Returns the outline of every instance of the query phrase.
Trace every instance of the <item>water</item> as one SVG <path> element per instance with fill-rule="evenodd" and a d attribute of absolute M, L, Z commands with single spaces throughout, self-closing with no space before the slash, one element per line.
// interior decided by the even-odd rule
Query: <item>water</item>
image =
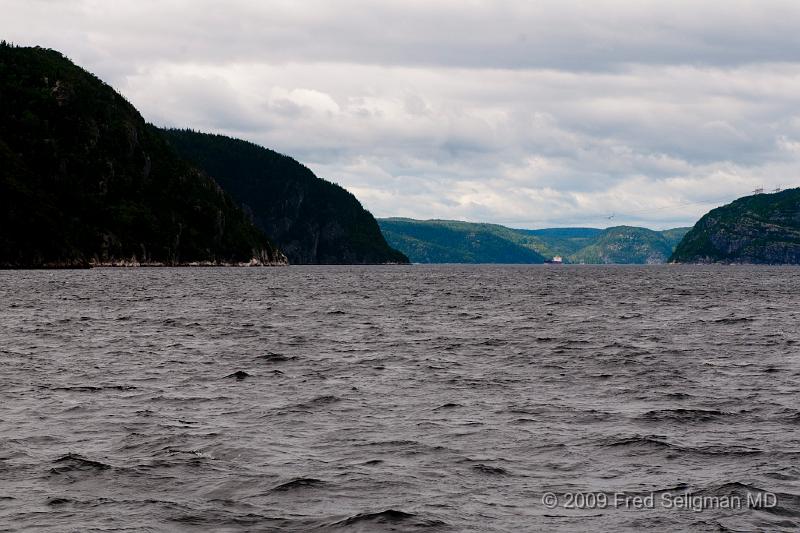
<path fill-rule="evenodd" d="M 754 267 L 575 267 L 414 266 L 408 267 L 295 267 L 268 269 L 157 269 L 0 272 L 0 528 L 4 531 L 487 531 L 796 530 L 800 525 L 800 346 L 799 269 Z M 664 509 L 658 496 L 675 493 L 719 497 L 774 492 L 778 505 L 756 509 Z M 563 509 L 567 493 L 646 495 L 657 490 L 655 508 Z M 540 500 L 548 490 L 560 497 L 559 507 L 548 510 Z"/>

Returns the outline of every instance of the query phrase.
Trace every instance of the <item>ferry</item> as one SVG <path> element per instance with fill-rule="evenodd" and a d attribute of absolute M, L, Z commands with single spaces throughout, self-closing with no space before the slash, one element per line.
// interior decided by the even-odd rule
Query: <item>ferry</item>
<path fill-rule="evenodd" d="M 556 255 L 551 258 L 553 259 L 547 260 L 546 259 L 545 263 L 550 264 L 563 264 L 563 260 L 561 256 Z"/>

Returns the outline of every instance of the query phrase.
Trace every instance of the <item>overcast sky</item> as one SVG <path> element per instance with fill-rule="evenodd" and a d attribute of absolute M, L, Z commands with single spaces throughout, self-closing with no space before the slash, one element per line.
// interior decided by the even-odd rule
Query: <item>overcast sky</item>
<path fill-rule="evenodd" d="M 518 227 L 633 224 L 661 228 L 692 224 L 709 209 L 758 187 L 800 186 L 800 1 L 754 1 L 505 1 L 199 0 L 0 0 L 0 37 L 21 44 L 55 48 L 123 93 L 150 122 L 238 136 L 295 157 L 322 177 L 348 188 L 376 215 L 496 222 Z"/>

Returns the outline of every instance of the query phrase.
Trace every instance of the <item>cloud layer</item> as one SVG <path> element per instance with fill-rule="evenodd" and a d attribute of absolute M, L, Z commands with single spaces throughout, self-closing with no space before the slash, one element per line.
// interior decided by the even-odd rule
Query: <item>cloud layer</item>
<path fill-rule="evenodd" d="M 800 4 L 793 2 L 500 1 L 243 1 L 0 1 L 0 37 L 22 44 L 36 44 L 58 49 L 120 90 L 154 123 L 223 133 L 245 138 L 296 157 L 321 175 L 350 189 L 377 215 L 492 221 L 520 227 L 638 224 L 659 228 L 692 224 L 705 210 L 759 187 L 800 186 Z"/>

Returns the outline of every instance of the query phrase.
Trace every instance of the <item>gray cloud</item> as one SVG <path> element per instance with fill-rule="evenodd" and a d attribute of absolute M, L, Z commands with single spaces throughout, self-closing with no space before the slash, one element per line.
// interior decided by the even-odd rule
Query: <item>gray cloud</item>
<path fill-rule="evenodd" d="M 799 185 L 800 151 L 800 5 L 795 2 L 558 2 L 284 1 L 84 1 L 0 1 L 2 38 L 56 48 L 121 90 L 152 122 L 231 134 L 286 152 L 354 192 L 376 214 L 494 221 L 518 226 L 642 224 L 657 227 L 691 223 L 716 200 L 735 198 L 756 186 Z"/>
<path fill-rule="evenodd" d="M 229 0 L 221 2 L 211 0 L 59 1 L 29 0 L 25 2 L 5 1 L 12 17 L 26 17 L 26 31 L 30 34 L 50 35 L 52 40 L 66 40 L 52 33 L 50 22 L 59 18 L 68 28 L 65 37 L 103 46 L 106 52 L 145 61 L 160 60 L 183 61 L 200 58 L 210 62 L 251 61 L 288 62 L 298 61 L 349 62 L 384 65 L 595 70 L 627 63 L 718 65 L 737 65 L 761 62 L 794 61 L 800 51 L 800 42 L 795 23 L 800 15 L 800 5 L 790 0 L 758 2 L 723 0 L 704 2 L 677 0 L 668 3 L 649 1 L 525 1 L 387 0 L 379 3 L 356 0 L 303 0 Z"/>

